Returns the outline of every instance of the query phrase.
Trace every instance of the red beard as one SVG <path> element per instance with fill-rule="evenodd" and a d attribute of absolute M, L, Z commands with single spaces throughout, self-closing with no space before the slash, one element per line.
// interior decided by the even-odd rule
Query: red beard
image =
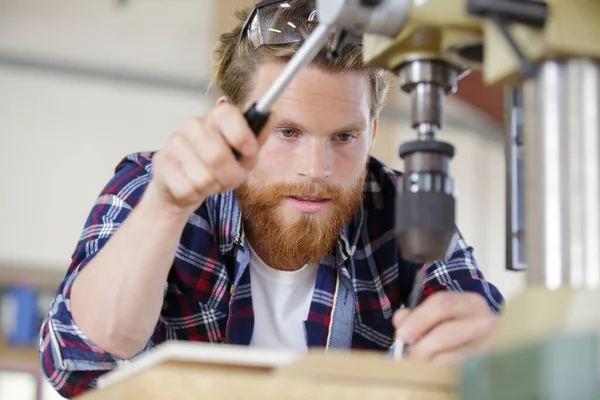
<path fill-rule="evenodd" d="M 246 235 L 252 241 L 252 245 L 271 268 L 288 271 L 296 270 L 308 263 L 316 263 L 329 254 L 344 225 L 355 213 L 362 198 L 366 174 L 366 168 L 352 187 L 345 189 L 316 183 L 304 184 L 276 184 L 266 187 L 256 188 L 244 183 L 237 189 L 236 193 L 241 210 Z M 286 197 L 304 197 L 310 194 L 329 199 L 332 206 L 325 216 L 304 214 L 291 223 L 284 222 L 278 213 L 278 209 Z"/>

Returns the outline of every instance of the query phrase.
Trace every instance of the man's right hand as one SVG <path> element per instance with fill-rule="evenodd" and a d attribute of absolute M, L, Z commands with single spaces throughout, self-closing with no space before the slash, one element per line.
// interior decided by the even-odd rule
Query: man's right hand
<path fill-rule="evenodd" d="M 241 111 L 231 103 L 221 103 L 215 107 L 203 118 L 191 119 L 178 131 L 171 136 L 163 149 L 156 153 L 153 159 L 153 177 L 148 189 L 158 196 L 161 206 L 165 206 L 172 210 L 190 213 L 200 206 L 207 196 L 236 188 L 244 181 L 247 173 L 256 163 L 259 147 L 258 142 Z M 243 157 L 240 161 L 236 160 L 232 148 L 236 149 Z"/>

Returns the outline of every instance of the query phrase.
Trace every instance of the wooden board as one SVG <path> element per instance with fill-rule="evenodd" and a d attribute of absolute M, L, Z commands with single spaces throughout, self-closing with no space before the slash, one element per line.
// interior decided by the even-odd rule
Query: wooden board
<path fill-rule="evenodd" d="M 420 360 L 404 360 L 396 361 L 378 352 L 344 351 L 330 352 L 326 354 L 322 352 L 315 351 L 297 361 L 276 369 L 275 374 L 279 377 L 301 377 L 308 380 L 326 380 L 348 381 L 370 383 L 379 382 L 388 385 L 419 387 L 444 391 L 454 391 L 457 383 L 456 369 L 448 365 L 436 364 Z"/>
<path fill-rule="evenodd" d="M 100 390 L 93 390 L 77 398 L 77 400 L 124 400 L 137 399 L 152 400 L 157 399 L 196 400 L 200 399 L 223 400 L 239 399 L 248 400 L 258 399 L 263 400 L 298 400 L 302 399 L 319 400 L 363 400 L 367 399 L 388 400 L 456 400 L 455 394 L 449 391 L 406 384 L 402 385 L 394 385 L 381 381 L 368 382 L 351 380 L 334 380 L 326 378 L 316 381 L 311 381 L 297 377 L 279 377 L 271 375 L 236 371 L 232 372 L 179 363 L 165 363 L 145 371 L 127 380 Z"/>
<path fill-rule="evenodd" d="M 455 370 L 451 367 L 410 360 L 395 361 L 379 353 L 369 352 L 314 351 L 306 355 L 282 351 L 269 351 L 246 347 L 184 342 L 166 342 L 129 364 L 99 378 L 99 388 L 78 396 L 78 400 L 122 399 L 141 398 L 146 400 L 159 399 L 196 400 L 200 398 L 221 399 L 267 400 L 294 399 L 327 400 L 345 399 L 356 400 L 372 399 L 385 400 L 456 400 L 456 383 Z"/>
<path fill-rule="evenodd" d="M 271 371 L 277 367 L 288 364 L 299 359 L 301 355 L 292 352 L 269 350 L 261 350 L 245 346 L 223 345 L 182 341 L 168 341 L 140 356 L 132 362 L 124 364 L 119 368 L 99 378 L 98 387 L 102 388 L 115 385 L 156 366 L 169 362 L 188 363 L 198 365 L 206 365 L 214 368 L 223 367 L 230 369 L 238 369 L 263 371 L 267 370 Z"/>

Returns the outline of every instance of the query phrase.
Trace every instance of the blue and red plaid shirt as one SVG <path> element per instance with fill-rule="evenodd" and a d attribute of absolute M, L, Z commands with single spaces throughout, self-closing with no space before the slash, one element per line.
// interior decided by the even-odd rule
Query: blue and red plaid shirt
<path fill-rule="evenodd" d="M 408 262 L 402 258 L 394 228 L 397 186 L 400 174 L 371 157 L 362 203 L 354 218 L 346 223 L 331 254 L 320 263 L 309 313 L 305 322 L 306 343 L 310 347 L 314 347 L 389 351 L 394 339 L 394 330 L 391 320 L 393 313 L 404 304 L 412 287 L 416 270 L 424 266 Z M 241 214 L 234 193 L 230 192 L 209 197 L 189 219 L 184 229 L 165 287 L 163 308 L 154 333 L 142 353 L 167 340 L 182 340 L 249 345 L 254 324 L 249 267 L 250 255 L 242 227 Z M 59 287 L 40 332 L 39 351 L 42 369 L 47 379 L 62 396 L 69 398 L 95 386 L 98 377 L 125 361 L 104 351 L 89 340 L 73 320 L 70 310 L 70 296 L 72 283 L 82 269 L 95 256 L 140 200 L 152 174 L 152 153 L 136 153 L 128 156 L 119 163 L 114 176 L 101 193 L 89 215 L 64 280 Z M 457 231 L 452 254 L 447 260 L 426 265 L 428 273 L 423 298 L 441 290 L 478 292 L 487 299 L 490 309 L 498 313 L 503 299 L 497 288 L 485 280 L 468 246 Z"/>

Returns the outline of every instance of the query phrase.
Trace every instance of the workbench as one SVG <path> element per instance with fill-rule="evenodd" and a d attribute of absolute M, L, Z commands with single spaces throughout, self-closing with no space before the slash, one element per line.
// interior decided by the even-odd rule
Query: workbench
<path fill-rule="evenodd" d="M 457 378 L 453 367 L 412 360 L 396 361 L 380 353 L 368 352 L 315 351 L 306 355 L 298 356 L 282 353 L 264 352 L 233 346 L 167 342 L 130 364 L 108 374 L 99 380 L 99 387 L 80 396 L 76 400 L 119 400 L 142 399 L 146 400 L 163 399 L 192 400 L 204 399 L 219 400 L 231 399 L 292 400 L 308 399 L 313 400 L 455 400 Z M 219 359 L 219 350 L 223 356 Z"/>

